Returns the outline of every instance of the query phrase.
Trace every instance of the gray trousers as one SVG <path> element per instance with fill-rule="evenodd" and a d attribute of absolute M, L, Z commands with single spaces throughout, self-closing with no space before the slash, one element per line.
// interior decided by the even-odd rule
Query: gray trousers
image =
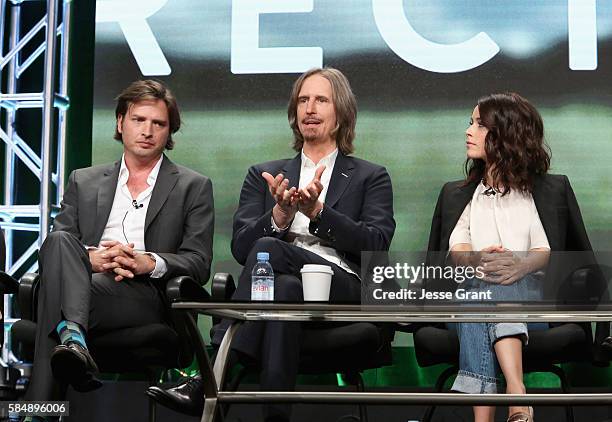
<path fill-rule="evenodd" d="M 70 233 L 58 231 L 49 234 L 39 252 L 40 284 L 38 300 L 36 339 L 32 378 L 26 396 L 26 400 L 62 400 L 63 389 L 53 378 L 50 365 L 50 354 L 54 347 L 59 344 L 59 339 L 55 330 L 58 323 L 64 319 L 76 322 L 87 331 L 87 340 L 97 334 L 117 329 L 139 326 L 163 322 L 165 318 L 165 308 L 158 282 L 145 277 L 137 277 L 133 279 L 116 282 L 112 274 L 104 273 L 92 273 L 88 254 L 80 240 Z M 116 355 L 120 358 L 121 352 Z"/>

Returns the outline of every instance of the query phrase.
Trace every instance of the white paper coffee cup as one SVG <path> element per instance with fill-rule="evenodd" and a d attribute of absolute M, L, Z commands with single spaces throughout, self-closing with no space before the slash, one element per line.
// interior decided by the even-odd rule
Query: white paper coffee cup
<path fill-rule="evenodd" d="M 329 301 L 329 296 L 332 277 L 334 273 L 331 267 L 326 265 L 310 264 L 305 264 L 301 270 L 303 291 L 304 301 Z"/>

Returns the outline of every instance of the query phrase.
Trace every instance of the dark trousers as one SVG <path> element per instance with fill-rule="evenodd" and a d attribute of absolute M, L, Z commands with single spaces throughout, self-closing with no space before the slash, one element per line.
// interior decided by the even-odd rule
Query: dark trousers
<path fill-rule="evenodd" d="M 57 324 L 64 319 L 78 323 L 87 333 L 87 338 L 93 337 L 98 333 L 124 328 L 164 322 L 165 308 L 159 289 L 150 278 L 144 277 L 116 282 L 112 274 L 102 273 L 92 273 L 88 253 L 79 240 L 70 233 L 58 231 L 49 234 L 39 252 L 39 264 L 41 281 L 38 299 L 37 323 L 33 375 L 26 396 L 27 400 L 56 400 L 61 399 L 62 392 L 52 376 L 50 364 L 50 353 L 59 341 L 56 331 Z"/>
<path fill-rule="evenodd" d="M 263 237 L 256 242 L 247 259 L 239 279 L 237 289 L 232 299 L 238 301 L 250 301 L 251 289 L 251 270 L 257 261 L 256 256 L 257 252 L 268 252 L 275 275 L 274 295 L 275 301 L 292 302 L 303 302 L 303 294 L 300 271 L 304 264 L 319 264 L 331 266 L 334 272 L 330 292 L 330 302 L 339 303 L 356 302 L 360 300 L 360 282 L 358 277 L 313 253 L 272 237 Z M 250 321 L 243 324 L 237 332 L 231 348 L 255 361 L 261 366 L 260 383 L 262 390 L 277 391 L 289 391 L 294 389 L 296 384 L 300 353 L 302 322 L 270 321 L 255 322 Z M 289 420 L 291 407 L 287 405 L 266 405 L 264 411 L 266 420 Z M 220 343 L 231 321 L 223 321 L 215 332 L 213 338 L 214 345 Z"/>

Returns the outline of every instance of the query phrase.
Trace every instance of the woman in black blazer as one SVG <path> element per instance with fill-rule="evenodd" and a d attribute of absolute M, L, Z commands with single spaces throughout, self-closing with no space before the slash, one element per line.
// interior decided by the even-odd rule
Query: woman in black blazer
<path fill-rule="evenodd" d="M 567 177 L 547 174 L 550 164 L 550 154 L 544 140 L 543 122 L 539 113 L 527 100 L 514 93 L 493 94 L 482 98 L 474 109 L 466 133 L 467 158 L 465 168 L 467 176 L 465 180 L 446 183 L 441 191 L 433 218 L 428 250 L 446 252 L 456 265 L 480 267 L 485 277 L 469 280 L 463 287 L 475 291 L 492 291 L 492 301 L 520 301 L 542 299 L 543 281 L 532 275 L 547 265 L 551 250 L 591 251 L 590 245 L 576 200 Z M 496 376 L 500 368 L 506 380 L 506 393 L 524 394 L 522 363 L 522 348 L 528 339 L 527 325 L 518 323 L 462 323 L 456 325 L 460 343 L 460 370 L 452 390 L 469 393 L 497 393 Z M 532 408 L 513 406 L 509 408 L 508 422 L 532 422 Z M 474 406 L 475 422 L 493 422 L 495 407 Z M 442 259 L 446 254 L 434 254 Z"/>

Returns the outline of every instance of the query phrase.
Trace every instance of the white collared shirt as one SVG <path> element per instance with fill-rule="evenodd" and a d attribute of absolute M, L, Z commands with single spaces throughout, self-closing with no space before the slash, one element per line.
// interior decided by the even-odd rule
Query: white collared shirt
<path fill-rule="evenodd" d="M 116 190 L 111 211 L 100 241 L 118 241 L 122 243 L 134 243 L 134 249 L 140 252 L 146 252 L 144 237 L 145 219 L 153 190 L 156 182 L 163 159 L 162 155 L 147 177 L 148 187 L 134 199 L 129 191 L 127 184 L 129 177 L 129 171 L 122 156 Z M 155 270 L 149 275 L 153 278 L 161 278 L 167 271 L 166 261 L 155 253 L 149 252 L 155 259 Z"/>
<path fill-rule="evenodd" d="M 330 262 L 334 263 L 349 273 L 356 274 L 339 255 L 335 248 L 328 246 L 318 237 L 311 234 L 309 230 L 310 219 L 305 215 L 298 211 L 295 215 L 294 219 L 288 230 L 287 236 L 293 239 L 292 244 L 305 249 L 316 254 Z M 301 151 L 301 163 L 299 183 L 299 188 L 305 188 L 313 179 L 317 168 L 323 165 L 326 167 L 321 177 L 321 181 L 323 188 L 318 200 L 324 203 L 338 153 L 338 148 L 331 153 L 323 158 L 316 164 Z M 277 231 L 281 231 L 277 226 L 272 217 L 272 222 L 273 228 Z"/>
<path fill-rule="evenodd" d="M 474 251 L 479 251 L 486 247 L 494 245 L 501 245 L 506 249 L 517 252 L 523 252 L 538 248 L 550 248 L 548 241 L 531 194 L 525 194 L 513 189 L 503 197 L 499 192 L 493 195 L 487 195 L 483 192 L 488 188 L 481 182 L 474 192 L 472 199 L 465 208 L 449 239 L 449 251 L 455 245 L 461 243 L 471 244 Z"/>

